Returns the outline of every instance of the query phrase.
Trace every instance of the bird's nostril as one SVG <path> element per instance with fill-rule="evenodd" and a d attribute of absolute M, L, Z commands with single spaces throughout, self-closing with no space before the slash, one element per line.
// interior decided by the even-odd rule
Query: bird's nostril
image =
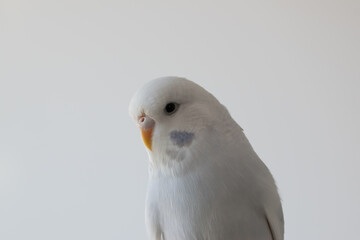
<path fill-rule="evenodd" d="M 155 123 L 153 119 L 147 116 L 142 116 L 138 118 L 138 125 L 140 128 L 144 130 L 145 129 L 149 129 L 153 128 Z"/>

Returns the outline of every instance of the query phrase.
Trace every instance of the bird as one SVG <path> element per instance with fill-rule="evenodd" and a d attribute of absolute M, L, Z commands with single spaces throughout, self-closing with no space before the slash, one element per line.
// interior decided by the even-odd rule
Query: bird
<path fill-rule="evenodd" d="M 148 238 L 152 240 L 284 240 L 284 219 L 281 201 L 275 181 L 269 170 L 256 153 L 245 135 L 243 130 L 231 116 L 226 107 L 222 104 L 208 91 L 196 83 L 185 78 L 170 76 L 154 79 L 144 84 L 132 97 L 129 106 L 129 113 L 139 128 L 149 158 L 148 165 L 148 182 L 145 205 L 145 222 Z"/>

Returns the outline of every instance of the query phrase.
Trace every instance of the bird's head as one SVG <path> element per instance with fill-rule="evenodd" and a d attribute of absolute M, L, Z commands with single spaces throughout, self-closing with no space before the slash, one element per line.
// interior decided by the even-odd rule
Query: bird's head
<path fill-rule="evenodd" d="M 131 100 L 129 108 L 130 114 L 140 129 L 143 140 L 146 147 L 151 158 L 155 156 L 163 156 L 167 158 L 179 159 L 183 158 L 187 150 L 192 147 L 203 130 L 210 126 L 214 126 L 216 122 L 228 115 L 226 109 L 218 102 L 216 98 L 203 88 L 193 82 L 183 78 L 173 77 L 164 77 L 150 81 L 137 91 Z"/>

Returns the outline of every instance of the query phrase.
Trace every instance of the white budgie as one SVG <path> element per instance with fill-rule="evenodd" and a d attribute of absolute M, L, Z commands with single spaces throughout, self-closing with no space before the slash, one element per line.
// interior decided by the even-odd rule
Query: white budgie
<path fill-rule="evenodd" d="M 140 128 L 143 140 L 147 148 L 149 159 L 149 180 L 146 204 L 146 224 L 149 238 L 155 240 L 284 240 L 284 223 L 281 203 L 274 180 L 268 169 L 254 151 L 240 126 L 234 121 L 224 106 L 210 93 L 198 85 L 186 79 L 175 77 L 164 77 L 149 82 L 136 92 L 130 103 L 130 113 Z"/>

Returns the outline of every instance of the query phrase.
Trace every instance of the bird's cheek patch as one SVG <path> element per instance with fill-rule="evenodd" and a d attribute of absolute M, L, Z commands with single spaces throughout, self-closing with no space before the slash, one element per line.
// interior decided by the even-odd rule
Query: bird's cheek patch
<path fill-rule="evenodd" d="M 176 145 L 180 147 L 189 146 L 194 138 L 194 133 L 183 131 L 174 131 L 170 132 L 170 138 L 172 142 Z"/>

